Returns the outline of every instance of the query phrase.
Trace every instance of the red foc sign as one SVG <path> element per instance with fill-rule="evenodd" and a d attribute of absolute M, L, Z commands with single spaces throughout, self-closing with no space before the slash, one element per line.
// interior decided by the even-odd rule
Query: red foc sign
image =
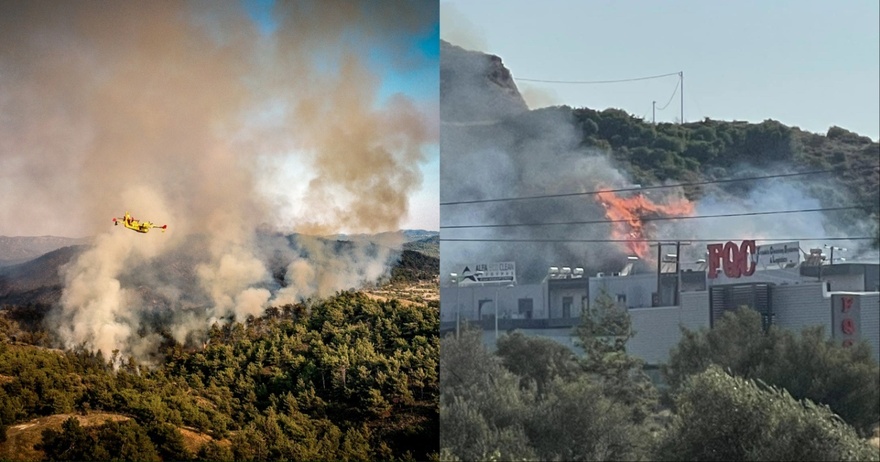
<path fill-rule="evenodd" d="M 855 336 L 858 336 L 858 326 L 857 326 L 853 316 L 854 315 L 853 311 L 854 299 L 852 296 L 840 296 L 840 315 L 838 316 L 840 324 L 840 331 L 843 335 L 842 345 L 845 347 L 849 347 L 853 345 Z"/>
<path fill-rule="evenodd" d="M 738 246 L 733 242 L 728 242 L 725 244 L 710 244 L 707 246 L 708 252 L 708 277 L 713 279 L 717 277 L 717 273 L 719 268 L 723 269 L 724 274 L 730 278 L 738 278 L 742 276 L 749 276 L 753 274 L 755 270 L 755 265 L 752 260 L 756 254 L 756 246 L 754 240 L 745 240 Z"/>

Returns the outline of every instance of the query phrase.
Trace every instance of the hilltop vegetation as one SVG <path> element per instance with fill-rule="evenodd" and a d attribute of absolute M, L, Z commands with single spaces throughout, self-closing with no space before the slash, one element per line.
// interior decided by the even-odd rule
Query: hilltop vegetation
<path fill-rule="evenodd" d="M 832 178 L 871 213 L 880 213 L 880 173 L 877 162 L 880 157 L 880 144 L 839 127 L 831 127 L 824 136 L 789 127 L 777 121 L 769 120 L 760 123 L 728 122 L 708 119 L 698 122 L 682 124 L 661 123 L 654 126 L 615 108 L 599 111 L 584 108 L 572 110 L 574 121 L 582 131 L 584 146 L 604 148 L 640 183 L 655 184 L 668 180 L 683 182 L 712 180 L 733 177 L 737 168 L 749 166 L 755 169 L 774 168 L 761 174 L 783 173 L 787 164 L 790 170 L 814 171 L 819 170 L 835 170 Z M 817 178 L 814 183 L 828 185 L 827 179 Z M 841 200 L 840 194 L 826 198 L 830 201 Z M 692 193 L 698 195 L 696 188 Z"/>
<path fill-rule="evenodd" d="M 830 174 L 797 177 L 798 186 L 826 207 L 857 206 L 861 209 L 826 214 L 827 221 L 841 229 L 840 236 L 852 231 L 854 223 L 867 224 L 875 238 L 874 246 L 880 245 L 880 143 L 835 125 L 820 135 L 785 125 L 783 121 L 768 120 L 758 123 L 706 119 L 685 123 L 651 123 L 619 109 L 612 108 L 601 110 L 563 106 L 528 110 L 509 71 L 498 56 L 466 50 L 441 41 L 441 117 L 443 121 L 444 160 L 442 177 L 455 180 L 446 182 L 441 192 L 451 200 L 570 192 L 589 177 L 590 171 L 572 170 L 579 156 L 589 156 L 598 150 L 610 158 L 616 169 L 626 174 L 632 182 L 643 186 L 670 183 L 688 183 L 796 172 L 831 170 Z M 492 168 L 492 163 L 479 164 L 486 152 L 502 152 L 512 162 L 515 182 L 503 183 L 506 190 L 486 192 L 472 172 Z M 713 194 L 720 190 L 733 196 L 746 196 L 759 182 L 739 182 L 713 185 Z M 709 187 L 687 187 L 684 192 L 691 200 L 703 198 Z M 523 188 L 527 192 L 513 193 L 517 188 Z M 528 210 L 533 216 L 540 211 Z"/>
<path fill-rule="evenodd" d="M 880 143 L 838 127 L 831 127 L 826 134 L 815 134 L 771 120 L 758 123 L 717 121 L 709 119 L 685 124 L 660 123 L 655 125 L 617 109 L 598 110 L 562 106 L 531 111 L 504 119 L 507 132 L 516 134 L 515 146 L 541 136 L 550 129 L 546 124 L 565 120 L 572 124 L 578 133 L 580 148 L 593 148 L 607 152 L 620 169 L 627 172 L 635 183 L 646 185 L 701 182 L 741 177 L 762 176 L 794 172 L 831 170 L 830 174 L 800 177 L 799 184 L 824 207 L 861 206 L 860 210 L 848 211 L 836 216 L 849 223 L 871 217 L 875 234 L 880 214 Z M 732 195 L 744 195 L 754 186 L 750 182 L 716 185 Z M 701 198 L 706 190 L 703 186 L 685 188 L 686 195 L 693 200 Z"/>
<path fill-rule="evenodd" d="M 53 458 L 74 447 L 83 448 L 83 441 L 91 441 L 90 452 L 75 454 L 90 459 L 118 453 L 112 442 L 98 435 L 113 434 L 143 448 L 144 457 L 177 460 L 200 458 L 236 460 L 295 460 L 338 459 L 353 460 L 426 459 L 437 452 L 439 328 L 437 306 L 374 300 L 360 293 L 344 292 L 324 300 L 269 309 L 263 317 L 211 327 L 203 348 L 186 349 L 167 335 L 160 349 L 165 359 L 152 367 L 119 358 L 115 352 L 57 351 L 10 343 L 9 334 L 0 337 L 0 438 L 10 424 L 42 416 L 66 413 L 112 412 L 130 417 L 130 422 L 116 423 L 86 430 L 67 422 L 61 431 L 45 431 L 42 448 Z M 191 427 L 230 444 L 207 443 L 196 454 L 183 448 L 179 427 Z M 3 331 L 22 330 L 15 320 L 5 319 Z"/>

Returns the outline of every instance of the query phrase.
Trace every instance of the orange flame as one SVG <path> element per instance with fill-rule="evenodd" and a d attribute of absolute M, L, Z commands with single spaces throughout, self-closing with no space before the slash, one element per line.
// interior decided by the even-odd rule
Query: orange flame
<path fill-rule="evenodd" d="M 686 199 L 678 199 L 662 203 L 655 203 L 643 194 L 639 193 L 628 197 L 620 197 L 606 188 L 600 187 L 600 192 L 595 196 L 605 209 L 605 217 L 612 221 L 612 235 L 614 239 L 626 240 L 626 246 L 629 252 L 644 260 L 653 260 L 649 247 L 649 243 L 643 239 L 651 239 L 652 229 L 644 222 L 652 218 L 676 216 L 692 216 L 694 212 L 694 205 Z"/>

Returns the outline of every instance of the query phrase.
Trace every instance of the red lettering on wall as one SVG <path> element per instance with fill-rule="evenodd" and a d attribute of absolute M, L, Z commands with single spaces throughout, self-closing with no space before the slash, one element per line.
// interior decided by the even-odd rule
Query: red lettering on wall
<path fill-rule="evenodd" d="M 853 303 L 853 301 L 852 297 L 844 296 L 845 297 L 841 297 L 841 312 L 844 313 L 848 313 L 852 307 Z"/>
<path fill-rule="evenodd" d="M 710 244 L 707 246 L 708 254 L 707 259 L 709 264 L 708 273 L 708 277 L 712 279 L 716 278 L 719 265 L 721 258 L 721 252 L 724 247 L 724 244 Z"/>
<path fill-rule="evenodd" d="M 851 335 L 855 333 L 855 325 L 852 318 L 846 318 L 842 320 L 841 329 L 845 335 Z"/>
<path fill-rule="evenodd" d="M 721 268 L 726 276 L 732 278 L 738 278 L 742 276 L 751 276 L 755 270 L 755 264 L 752 263 L 752 258 L 756 253 L 756 246 L 754 240 L 744 240 L 738 247 L 736 243 L 731 241 L 724 244 L 711 244 L 707 245 L 709 266 L 708 271 L 708 277 L 712 279 L 716 278 L 718 269 Z"/>
<path fill-rule="evenodd" d="M 746 253 L 748 250 L 748 255 L 755 256 L 757 253 L 756 245 L 754 240 L 744 240 L 740 247 L 740 255 L 742 259 L 741 263 L 742 273 L 743 276 L 751 276 L 754 272 L 756 267 L 756 263 L 751 261 L 753 260 L 748 257 Z"/>

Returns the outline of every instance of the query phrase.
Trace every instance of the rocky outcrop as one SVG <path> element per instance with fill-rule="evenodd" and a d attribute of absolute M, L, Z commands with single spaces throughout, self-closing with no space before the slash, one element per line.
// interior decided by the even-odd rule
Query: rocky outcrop
<path fill-rule="evenodd" d="M 441 119 L 444 124 L 487 123 L 527 111 L 528 107 L 518 90 L 510 72 L 498 56 L 467 50 L 441 40 L 440 81 L 441 107 L 440 106 Z"/>

